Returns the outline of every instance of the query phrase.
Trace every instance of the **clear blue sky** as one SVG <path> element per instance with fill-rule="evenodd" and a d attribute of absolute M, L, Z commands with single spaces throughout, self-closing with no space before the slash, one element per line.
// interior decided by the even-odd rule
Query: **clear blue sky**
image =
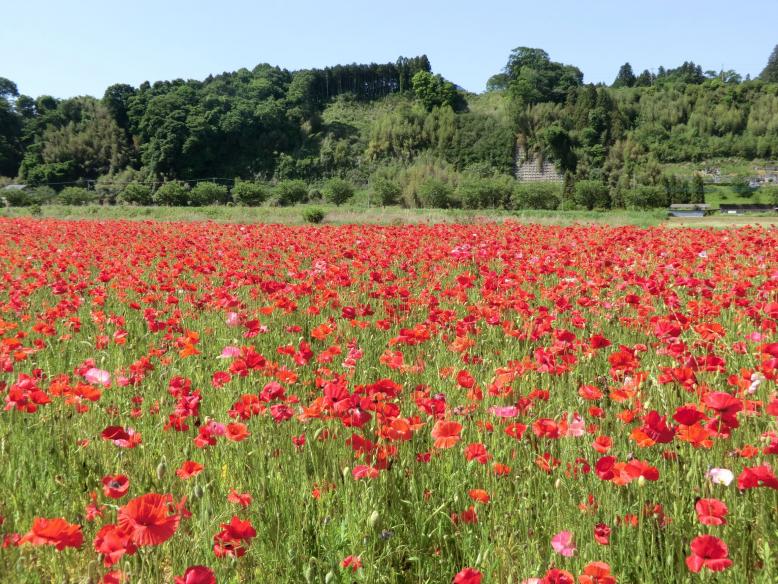
<path fill-rule="evenodd" d="M 2 0 L 0 34 L 0 75 L 15 81 L 23 94 L 63 97 L 86 94 L 100 96 L 108 85 L 122 81 L 136 86 L 146 80 L 196 78 L 266 62 L 293 70 L 354 62 L 386 62 L 426 52 L 436 72 L 471 91 L 482 92 L 489 77 L 503 68 L 510 50 L 518 46 L 540 47 L 548 51 L 553 59 L 581 67 L 587 82 L 612 82 L 621 63 L 629 61 L 637 73 L 645 68 L 672 67 L 690 59 L 708 69 L 731 69 L 754 76 L 761 71 L 778 39 L 778 0 L 562 0 L 558 1 L 496 0 L 459 1 L 389 0 L 384 2 L 333 0 L 252 1 L 248 0 L 136 0 L 132 2 L 108 0 L 40 0 L 33 2 Z"/>

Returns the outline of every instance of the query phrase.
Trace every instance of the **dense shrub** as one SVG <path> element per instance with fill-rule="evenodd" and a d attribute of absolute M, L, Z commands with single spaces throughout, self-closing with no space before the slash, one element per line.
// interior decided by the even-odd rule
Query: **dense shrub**
<path fill-rule="evenodd" d="M 56 191 L 53 188 L 46 185 L 42 185 L 31 189 L 26 189 L 26 193 L 30 199 L 32 204 L 42 205 L 46 204 L 50 204 L 56 201 L 57 195 Z"/>
<path fill-rule="evenodd" d="M 303 218 L 305 222 L 315 224 L 321 223 L 325 217 L 325 212 L 318 208 L 308 208 L 303 211 Z"/>
<path fill-rule="evenodd" d="M 399 184 L 387 178 L 382 177 L 378 177 L 373 180 L 372 190 L 377 200 L 384 206 L 397 204 L 402 193 L 402 190 Z"/>
<path fill-rule="evenodd" d="M 198 182 L 191 190 L 189 194 L 189 204 L 195 206 L 202 206 L 228 202 L 228 191 L 225 186 L 205 181 L 207 182 Z"/>
<path fill-rule="evenodd" d="M 759 193 L 763 200 L 770 204 L 778 205 L 778 185 L 766 185 L 759 188 Z"/>
<path fill-rule="evenodd" d="M 422 207 L 429 208 L 447 208 L 451 206 L 452 200 L 453 190 L 451 186 L 444 182 L 436 179 L 427 179 L 418 187 L 418 198 Z"/>
<path fill-rule="evenodd" d="M 75 206 L 85 205 L 96 200 L 96 194 L 87 190 L 86 188 L 70 186 L 62 190 L 59 194 L 57 199 L 61 204 Z"/>
<path fill-rule="evenodd" d="M 743 176 L 739 176 L 731 180 L 731 185 L 732 189 L 738 196 L 746 198 L 750 198 L 754 193 L 754 189 L 750 186 L 750 182 L 748 177 Z"/>
<path fill-rule="evenodd" d="M 350 182 L 337 178 L 333 178 L 328 181 L 323 190 L 326 201 L 339 206 L 354 196 L 354 189 Z"/>
<path fill-rule="evenodd" d="M 509 200 L 513 187 L 513 180 L 507 177 L 499 178 L 472 176 L 467 176 L 457 187 L 456 194 L 463 208 L 470 209 L 501 208 Z"/>
<path fill-rule="evenodd" d="M 511 199 L 511 206 L 515 209 L 535 209 L 554 210 L 559 207 L 562 197 L 562 183 L 540 182 L 518 182 L 514 188 Z"/>
<path fill-rule="evenodd" d="M 575 183 L 574 192 L 574 200 L 576 204 L 590 210 L 596 208 L 610 208 L 611 202 L 607 185 L 601 181 L 593 180 L 580 180 Z"/>
<path fill-rule="evenodd" d="M 118 194 L 118 200 L 122 203 L 134 205 L 151 205 L 153 202 L 151 190 L 148 186 L 137 182 L 131 182 Z"/>
<path fill-rule="evenodd" d="M 11 207 L 27 207 L 34 203 L 29 191 L 22 189 L 15 189 L 13 190 L 4 190 L 0 192 L 0 196 L 4 198 L 7 205 Z"/>
<path fill-rule="evenodd" d="M 157 205 L 172 206 L 187 206 L 189 199 L 189 190 L 186 184 L 178 181 L 170 181 L 164 183 L 153 195 L 153 200 Z"/>
<path fill-rule="evenodd" d="M 640 185 L 635 188 L 625 191 L 623 195 L 624 203 L 625 207 L 631 209 L 645 209 L 663 207 L 668 205 L 666 192 L 663 188 L 656 186 Z"/>
<path fill-rule="evenodd" d="M 240 205 L 247 206 L 257 206 L 262 204 L 269 196 L 269 191 L 266 185 L 257 182 L 241 181 L 237 181 L 231 191 L 232 197 L 234 202 Z"/>
<path fill-rule="evenodd" d="M 288 206 L 304 202 L 308 196 L 308 189 L 305 182 L 301 180 L 282 180 L 273 188 L 273 196 L 277 204 L 283 206 Z"/>

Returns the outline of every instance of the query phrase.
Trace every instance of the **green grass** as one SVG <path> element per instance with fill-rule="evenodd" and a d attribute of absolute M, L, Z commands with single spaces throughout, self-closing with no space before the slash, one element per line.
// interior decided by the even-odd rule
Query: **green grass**
<path fill-rule="evenodd" d="M 304 224 L 303 214 L 306 209 L 316 207 L 325 211 L 325 224 L 364 224 L 469 223 L 511 221 L 546 224 L 600 223 L 604 224 L 649 226 L 661 224 L 667 214 L 664 210 L 642 211 L 617 210 L 605 212 L 592 211 L 488 210 L 403 209 L 399 207 L 378 207 L 340 206 L 312 204 L 289 207 L 234 207 L 220 206 L 198 207 L 158 207 L 102 206 L 95 205 L 78 207 L 51 205 L 41 207 L 43 217 L 76 220 L 81 219 L 104 220 L 208 221 L 238 223 Z M 31 217 L 31 208 L 0 208 L 0 216 L 13 217 Z"/>

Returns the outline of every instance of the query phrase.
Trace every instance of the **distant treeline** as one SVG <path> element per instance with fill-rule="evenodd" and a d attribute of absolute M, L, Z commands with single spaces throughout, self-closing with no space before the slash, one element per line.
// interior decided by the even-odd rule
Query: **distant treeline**
<path fill-rule="evenodd" d="M 702 160 L 719 157 L 778 159 L 778 48 L 757 80 L 744 79 L 734 71 L 707 71 L 689 60 L 678 67 L 635 74 L 628 63 L 620 68 L 611 86 L 586 84 L 579 68 L 554 61 L 541 49 L 519 47 L 512 52 L 503 71 L 491 78 L 483 95 L 468 94 L 434 73 L 426 56 L 398 59 L 395 63 L 339 66 L 290 72 L 267 64 L 197 80 L 179 80 L 108 87 L 101 99 L 81 97 L 59 100 L 46 95 L 35 98 L 21 94 L 13 82 L 0 77 L 0 176 L 12 177 L 31 186 L 47 185 L 57 192 L 68 186 L 94 187 L 97 183 L 149 184 L 217 176 L 272 184 L 290 179 L 316 183 L 337 177 L 361 187 L 379 179 L 414 185 L 434 178 L 454 188 L 468 177 L 511 177 L 516 144 L 539 161 L 552 160 L 565 177 L 564 192 L 573 193 L 575 182 L 584 181 L 597 192 L 603 185 L 610 205 L 624 204 L 624 194 L 641 186 L 663 188 L 665 163 Z"/>

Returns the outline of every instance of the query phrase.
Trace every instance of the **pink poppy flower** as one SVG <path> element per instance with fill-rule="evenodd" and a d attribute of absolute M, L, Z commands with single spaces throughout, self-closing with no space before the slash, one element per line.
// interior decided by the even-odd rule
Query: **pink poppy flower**
<path fill-rule="evenodd" d="M 572 532 L 566 531 L 561 531 L 552 538 L 551 543 L 552 548 L 558 553 L 566 557 L 572 557 L 576 551 L 576 547 L 573 541 L 573 536 Z"/>
<path fill-rule="evenodd" d="M 94 385 L 101 385 L 106 387 L 110 385 L 111 376 L 109 372 L 104 370 L 98 369 L 93 367 L 84 372 L 84 377 L 87 382 Z"/>

